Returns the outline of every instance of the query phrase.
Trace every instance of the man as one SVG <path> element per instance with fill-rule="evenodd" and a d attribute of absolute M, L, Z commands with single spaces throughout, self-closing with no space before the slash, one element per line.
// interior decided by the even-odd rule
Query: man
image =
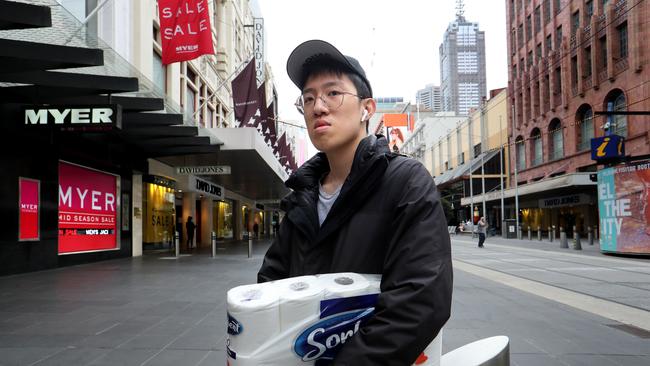
<path fill-rule="evenodd" d="M 320 152 L 290 176 L 286 185 L 294 191 L 283 200 L 280 207 L 287 212 L 277 236 L 268 251 L 258 275 L 258 281 L 262 282 L 302 275 L 339 272 L 373 273 L 382 275 L 381 292 L 373 315 L 351 339 L 346 342 L 334 361 L 333 365 L 411 365 L 437 334 L 450 316 L 452 285 L 451 249 L 444 213 L 432 178 L 419 162 L 390 152 L 384 136 L 367 135 L 368 121 L 376 109 L 371 87 L 362 68 L 356 59 L 343 55 L 333 46 L 323 41 L 313 40 L 299 45 L 288 58 L 287 70 L 292 81 L 300 88 L 301 94 L 295 106 L 303 113 L 311 142 Z"/>
<path fill-rule="evenodd" d="M 193 220 L 192 216 L 188 216 L 188 219 L 186 223 L 187 237 L 188 238 L 187 245 L 188 249 L 192 249 L 194 247 L 193 243 L 195 230 L 196 225 L 195 224 L 192 220 Z"/>
<path fill-rule="evenodd" d="M 485 217 L 481 217 L 478 223 L 478 227 L 477 229 L 479 238 L 478 247 L 480 248 L 484 248 L 484 243 L 486 238 L 487 228 L 488 225 Z"/>

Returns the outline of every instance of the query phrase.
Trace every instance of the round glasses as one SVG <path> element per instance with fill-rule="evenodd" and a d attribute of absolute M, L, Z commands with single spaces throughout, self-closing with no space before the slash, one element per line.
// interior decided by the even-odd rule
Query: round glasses
<path fill-rule="evenodd" d="M 327 90 L 319 95 L 309 92 L 299 96 L 294 105 L 301 114 L 310 114 L 313 110 L 315 106 L 317 97 L 321 100 L 327 109 L 331 111 L 339 108 L 343 103 L 345 95 L 348 95 L 356 97 L 360 99 L 364 99 L 366 98 L 352 93 L 335 90 Z"/>

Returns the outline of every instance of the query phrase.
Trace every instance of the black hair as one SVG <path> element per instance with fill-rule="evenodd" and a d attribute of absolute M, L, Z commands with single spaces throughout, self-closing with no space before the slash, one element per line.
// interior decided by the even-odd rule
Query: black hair
<path fill-rule="evenodd" d="M 344 75 L 348 77 L 354 85 L 357 94 L 361 99 L 372 98 L 369 86 L 358 74 L 342 64 L 329 58 L 316 58 L 309 61 L 303 68 L 301 87 L 302 90 L 307 80 L 310 76 L 320 75 L 330 73 L 339 76 Z M 368 128 L 369 122 L 367 119 L 366 124 L 366 133 L 368 133 Z"/>

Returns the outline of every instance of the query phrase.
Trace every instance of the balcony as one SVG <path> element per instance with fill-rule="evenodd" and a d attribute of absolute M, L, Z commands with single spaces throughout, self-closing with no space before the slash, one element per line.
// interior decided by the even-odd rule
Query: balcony
<path fill-rule="evenodd" d="M 597 32 L 599 32 L 605 28 L 606 24 L 606 15 L 604 14 L 602 14 L 596 17 L 596 26 Z"/>
<path fill-rule="evenodd" d="M 583 90 L 587 90 L 593 87 L 593 80 L 592 75 L 587 75 L 583 80 Z"/>
<path fill-rule="evenodd" d="M 573 85 L 571 88 L 572 96 L 574 96 L 574 97 L 578 95 L 578 89 L 577 85 Z"/>
<path fill-rule="evenodd" d="M 622 20 L 618 17 L 623 17 L 627 15 L 627 0 L 619 0 L 614 6 L 614 18 L 618 20 Z"/>
<path fill-rule="evenodd" d="M 591 34 L 591 25 L 588 25 L 583 28 L 583 39 L 589 39 Z"/>
<path fill-rule="evenodd" d="M 617 75 L 628 69 L 629 64 L 628 63 L 628 58 L 626 57 L 624 58 L 622 58 L 616 61 L 614 65 L 614 71 L 616 75 Z"/>
<path fill-rule="evenodd" d="M 607 70 L 606 68 L 602 70 L 598 73 L 598 82 L 600 83 L 604 82 L 607 78 Z"/>

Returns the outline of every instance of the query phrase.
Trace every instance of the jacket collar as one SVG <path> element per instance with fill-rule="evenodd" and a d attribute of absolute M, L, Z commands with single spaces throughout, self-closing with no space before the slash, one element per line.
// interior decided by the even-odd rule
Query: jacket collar
<path fill-rule="evenodd" d="M 324 153 L 319 153 L 301 166 L 297 171 L 292 174 L 285 184 L 289 188 L 293 190 L 281 203 L 281 208 L 287 213 L 288 217 L 307 237 L 312 239 L 315 243 L 326 237 L 338 228 L 365 200 L 379 183 L 381 177 L 388 166 L 388 162 L 395 155 L 390 152 L 386 138 L 380 135 L 370 135 L 362 140 L 356 149 L 350 173 L 344 183 L 338 198 L 323 225 L 319 228 L 317 211 L 318 189 L 318 183 L 329 171 L 329 163 Z"/>

